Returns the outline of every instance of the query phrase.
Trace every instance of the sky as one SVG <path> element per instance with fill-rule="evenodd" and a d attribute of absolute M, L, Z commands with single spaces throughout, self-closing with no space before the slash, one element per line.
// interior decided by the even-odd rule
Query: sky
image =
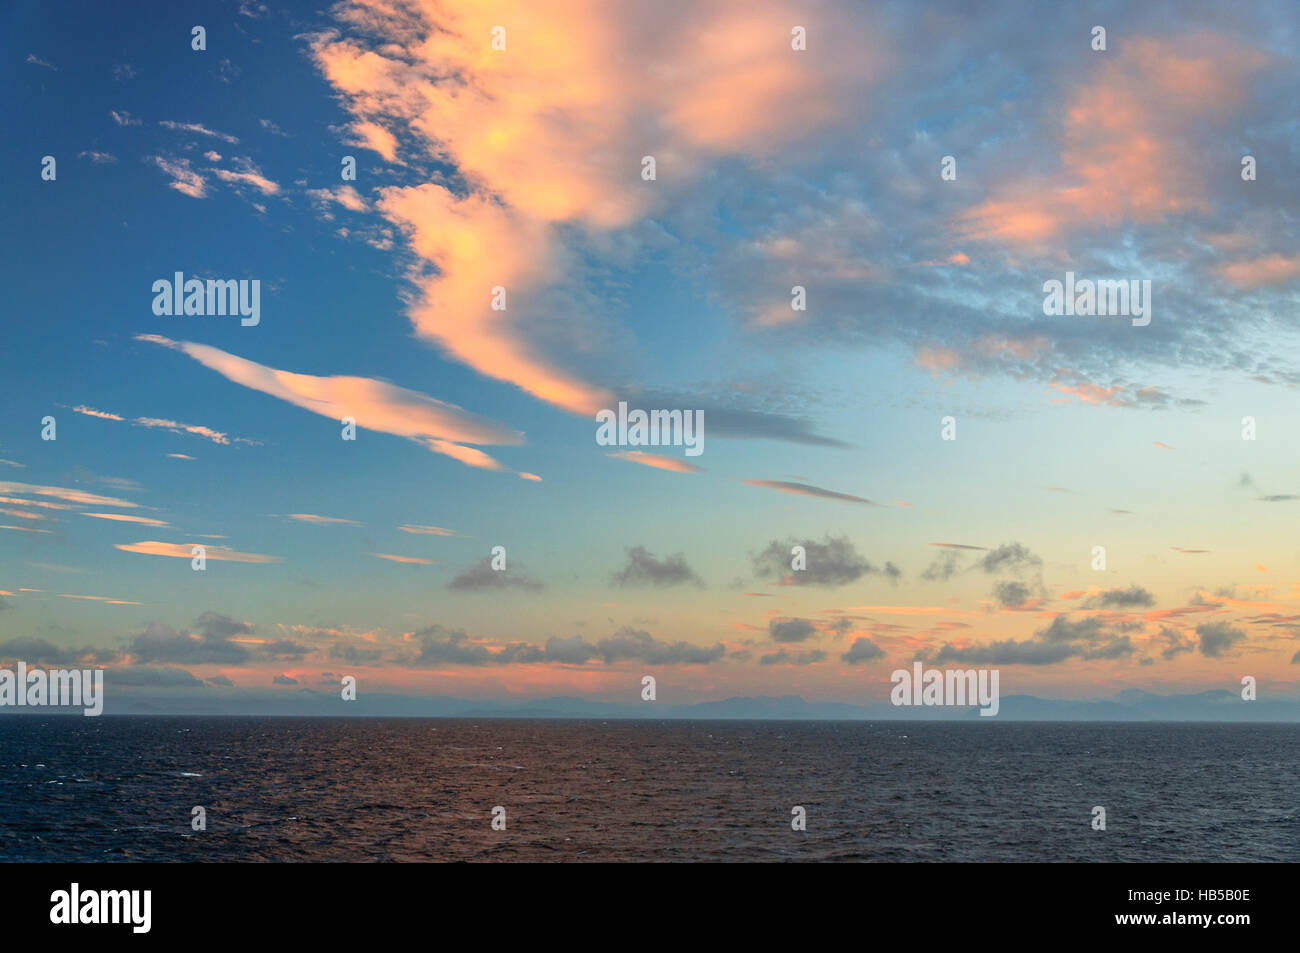
<path fill-rule="evenodd" d="M 631 702 L 652 674 L 661 700 L 686 703 L 750 694 L 860 703 L 886 700 L 892 671 L 913 665 L 998 668 L 1003 692 L 1061 699 L 1231 689 L 1252 675 L 1263 697 L 1295 696 L 1300 664 L 1296 315 L 1300 265 L 1297 15 L 1293 2 L 1107 4 L 764 2 L 346 2 L 328 7 L 243 1 L 133 10 L 99 3 L 8 4 L 0 14 L 5 125 L 0 457 L 0 661 L 110 669 L 109 690 L 215 700 L 338 691 L 345 674 L 364 692 L 502 700 L 557 696 Z M 703 449 L 600 444 L 596 414 L 619 405 L 701 414 Z M 1044 284 L 1080 280 L 1150 281 L 1149 324 L 1123 315 L 1046 314 Z M 154 285 L 183 278 L 259 282 L 259 315 L 156 314 Z"/>

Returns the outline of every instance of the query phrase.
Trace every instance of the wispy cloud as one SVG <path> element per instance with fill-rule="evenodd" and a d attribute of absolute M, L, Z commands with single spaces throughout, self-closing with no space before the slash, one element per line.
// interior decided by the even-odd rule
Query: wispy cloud
<path fill-rule="evenodd" d="M 193 550 L 194 545 L 203 545 L 206 559 L 213 561 L 224 561 L 262 564 L 280 562 L 280 557 L 260 554 L 240 552 L 225 546 L 187 543 L 181 544 L 156 541 L 143 541 L 129 544 L 116 544 L 114 548 L 130 553 L 178 558 L 190 560 L 195 557 Z"/>
<path fill-rule="evenodd" d="M 742 480 L 747 485 L 771 489 L 782 493 L 849 502 L 874 506 L 881 505 L 872 500 L 830 490 L 804 483 L 781 481 L 755 480 Z"/>
<path fill-rule="evenodd" d="M 499 423 L 421 393 L 374 379 L 344 376 L 323 377 L 285 371 L 255 363 L 210 346 L 172 340 L 152 334 L 136 337 L 181 352 L 238 384 L 262 392 L 336 421 L 351 416 L 359 427 L 405 437 L 469 466 L 492 470 L 509 469 L 479 449 L 464 444 L 513 445 L 523 444 L 523 434 Z"/>

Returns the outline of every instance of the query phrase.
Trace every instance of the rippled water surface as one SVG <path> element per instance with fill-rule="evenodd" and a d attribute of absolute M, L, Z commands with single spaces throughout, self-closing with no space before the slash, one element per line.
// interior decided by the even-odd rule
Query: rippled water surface
<path fill-rule="evenodd" d="M 81 861 L 782 860 L 917 861 L 1300 861 L 1300 725 L 783 722 L 695 722 L 63 717 L 0 717 L 0 859 Z M 1093 806 L 1107 808 L 1107 831 L 1091 830 Z M 206 808 L 207 831 L 191 831 L 192 807 Z M 791 830 L 791 808 L 807 809 L 807 831 Z M 490 830 L 492 807 L 507 811 L 507 831 Z"/>

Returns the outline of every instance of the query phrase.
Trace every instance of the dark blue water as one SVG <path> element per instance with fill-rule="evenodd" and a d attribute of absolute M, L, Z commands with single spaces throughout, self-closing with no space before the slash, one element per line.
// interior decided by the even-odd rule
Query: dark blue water
<path fill-rule="evenodd" d="M 62 861 L 809 860 L 879 861 L 1300 861 L 1300 725 L 777 722 L 650 722 L 13 716 L 0 718 L 0 860 Z M 806 808 L 807 831 L 791 830 L 791 808 Z M 207 830 L 191 830 L 192 807 L 206 808 Z M 1092 808 L 1106 807 L 1107 830 L 1092 830 Z M 491 830 L 493 807 L 506 808 L 506 831 Z"/>

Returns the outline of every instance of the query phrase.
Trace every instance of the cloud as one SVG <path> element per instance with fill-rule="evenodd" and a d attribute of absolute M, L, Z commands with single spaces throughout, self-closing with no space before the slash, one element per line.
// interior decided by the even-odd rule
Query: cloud
<path fill-rule="evenodd" d="M 459 591 L 481 591 L 495 589 L 517 588 L 532 591 L 537 591 L 543 588 L 541 584 L 514 570 L 493 570 L 491 557 L 485 557 L 474 565 L 464 570 L 448 583 L 448 589 Z"/>
<path fill-rule="evenodd" d="M 725 656 L 725 647 L 719 643 L 712 646 L 698 646 L 683 642 L 670 642 L 658 640 L 645 631 L 622 627 L 612 636 L 589 643 L 578 637 L 570 639 L 551 638 L 546 645 L 546 656 L 548 661 L 566 661 L 572 664 L 580 664 L 592 658 L 598 658 L 608 664 L 624 661 L 636 661 L 651 665 L 706 664 L 720 660 Z"/>
<path fill-rule="evenodd" d="M 84 505 L 105 506 L 121 508 L 134 508 L 138 505 L 127 500 L 104 496 L 73 489 L 5 481 L 0 481 L 0 493 L 51 497 L 75 504 Z"/>
<path fill-rule="evenodd" d="M 284 518 L 300 522 L 323 525 L 341 525 L 362 526 L 366 524 L 349 519 L 301 513 L 287 514 Z"/>
<path fill-rule="evenodd" d="M 1194 651 L 1197 646 L 1191 640 L 1185 639 L 1181 633 L 1169 627 L 1162 626 L 1160 634 L 1168 644 L 1162 651 L 1162 657 L 1166 660 L 1170 660 L 1181 654 Z"/>
<path fill-rule="evenodd" d="M 179 434 L 189 434 L 199 436 L 219 445 L 228 445 L 231 441 L 228 435 L 201 425 L 190 425 L 163 418 L 137 417 L 132 421 L 135 425 L 153 429 L 160 429 Z"/>
<path fill-rule="evenodd" d="M 513 22 L 512 7 L 492 1 L 455 8 L 344 3 L 332 8 L 341 28 L 322 32 L 311 39 L 316 64 L 352 116 L 351 139 L 392 160 L 435 162 L 456 169 L 456 188 L 433 182 L 381 189 L 380 213 L 403 228 L 428 274 L 416 278 L 420 296 L 410 312 L 417 334 L 438 342 L 454 359 L 566 410 L 585 415 L 610 404 L 610 393 L 593 375 L 573 367 L 571 340 L 593 354 L 626 335 L 596 323 L 599 305 L 585 290 L 587 252 L 611 235 L 623 235 L 662 201 L 660 188 L 645 188 L 637 174 L 649 141 L 678 189 L 706 181 L 715 164 L 737 153 L 768 154 L 815 128 L 829 127 L 847 105 L 858 102 L 875 60 L 873 38 L 854 40 L 813 11 L 804 17 L 821 36 L 816 70 L 780 51 L 790 34 L 789 13 L 777 2 L 726 3 L 705 9 L 683 3 L 618 10 L 587 0 L 551 4 L 544 16 L 567 25 L 563 34 L 516 26 L 513 37 L 529 51 L 523 56 L 486 55 L 483 40 L 497 24 Z M 507 287 L 512 301 L 506 311 L 492 312 L 485 289 Z M 649 74 L 674 77 L 673 81 L 645 81 Z"/>
<path fill-rule="evenodd" d="M 1026 547 L 1017 542 L 999 545 L 979 559 L 976 565 L 985 573 L 992 574 L 1003 571 L 1019 572 L 1028 569 L 1041 567 L 1043 561 Z"/>
<path fill-rule="evenodd" d="M 780 481 L 754 480 L 742 480 L 747 485 L 772 489 L 782 493 L 807 496 L 875 506 L 879 504 L 871 500 L 829 490 L 803 483 Z"/>
<path fill-rule="evenodd" d="M 789 539 L 782 541 L 774 540 L 760 553 L 752 558 L 755 575 L 760 578 L 777 578 L 785 584 L 830 587 L 846 585 L 868 575 L 882 574 L 894 581 L 901 576 L 901 571 L 890 561 L 880 568 L 860 555 L 847 537 L 834 537 L 827 535 L 823 541 Z M 792 568 L 792 548 L 797 545 L 803 547 L 807 567 L 797 571 Z"/>
<path fill-rule="evenodd" d="M 405 437 L 472 467 L 499 470 L 508 469 L 483 452 L 464 444 L 522 444 L 524 435 L 501 424 L 430 396 L 374 379 L 343 376 L 325 377 L 295 373 L 264 366 L 206 345 L 175 341 L 153 334 L 136 336 L 138 340 L 149 341 L 181 352 L 236 383 L 267 394 L 338 422 L 345 417 L 353 417 L 358 427 Z"/>
<path fill-rule="evenodd" d="M 1020 642 L 1010 639 L 983 645 L 975 645 L 960 647 L 947 643 L 929 656 L 930 663 L 936 665 L 950 663 L 980 665 L 1047 665 L 1056 664 L 1079 654 L 1078 648 L 1064 643 L 1051 643 L 1029 640 Z"/>
<path fill-rule="evenodd" d="M 157 527 L 166 527 L 171 525 L 164 521 L 156 519 L 123 514 L 82 512 L 80 515 L 88 517 L 110 521 L 127 522 Z"/>
<path fill-rule="evenodd" d="M 787 664 L 804 665 L 819 663 L 827 658 L 827 653 L 821 650 L 813 650 L 802 652 L 790 652 L 783 648 L 776 652 L 760 656 L 759 661 L 761 665 Z"/>
<path fill-rule="evenodd" d="M 236 159 L 239 170 L 231 170 L 215 168 L 209 170 L 223 181 L 231 184 L 252 186 L 264 195 L 274 195 L 280 191 L 280 186 L 268 178 L 250 161 L 246 159 Z"/>
<path fill-rule="evenodd" d="M 106 669 L 105 674 L 106 687 L 116 686 L 137 687 L 190 688 L 205 687 L 205 683 L 183 669 L 167 666 L 156 667 L 141 665 Z"/>
<path fill-rule="evenodd" d="M 371 553 L 372 556 L 389 561 L 406 564 L 421 565 L 434 565 L 436 561 L 424 558 L 391 554 L 375 553 Z"/>
<path fill-rule="evenodd" d="M 76 648 L 56 646 L 43 639 L 18 637 L 0 642 L 0 658 L 25 661 L 29 663 L 59 667 L 72 667 L 95 666 L 114 663 L 122 658 L 119 653 L 87 646 Z"/>
<path fill-rule="evenodd" d="M 198 123 L 185 123 L 168 120 L 159 121 L 160 126 L 170 130 L 188 132 L 207 137 L 216 138 L 230 144 L 235 144 L 239 142 L 237 137 L 212 130 Z"/>
<path fill-rule="evenodd" d="M 357 212 L 369 211 L 369 207 L 353 186 L 343 185 L 330 189 L 320 189 L 308 190 L 306 194 L 320 205 L 337 204 L 350 211 Z"/>
<path fill-rule="evenodd" d="M 145 160 L 153 163 L 171 179 L 170 187 L 192 198 L 201 199 L 207 196 L 207 184 L 205 179 L 192 169 L 189 159 L 166 158 L 161 156 L 150 156 Z"/>
<path fill-rule="evenodd" d="M 552 637 L 543 647 L 521 642 L 493 645 L 472 637 L 461 630 L 453 630 L 436 624 L 408 635 L 406 640 L 417 646 L 417 650 L 396 660 L 401 664 L 416 668 L 439 667 L 446 665 L 481 666 L 542 664 L 583 665 L 596 660 L 609 665 L 630 660 L 654 665 L 707 664 L 722 659 L 726 653 L 723 645 L 697 646 L 688 643 L 662 641 L 643 631 L 624 626 L 610 636 L 592 642 L 580 637 Z"/>
<path fill-rule="evenodd" d="M 768 628 L 772 641 L 780 643 L 796 643 L 805 641 L 816 633 L 817 629 L 815 624 L 811 620 L 798 618 L 788 618 L 786 619 L 773 619 L 769 621 Z"/>
<path fill-rule="evenodd" d="M 212 561 L 224 561 L 263 564 L 281 561 L 280 557 L 251 553 L 239 552 L 225 546 L 188 543 L 181 544 L 156 541 L 142 541 L 130 544 L 116 544 L 114 548 L 131 553 L 186 559 L 192 559 L 196 556 L 192 551 L 193 546 L 200 545 L 204 547 L 206 559 Z"/>
<path fill-rule="evenodd" d="M 643 546 L 638 545 L 627 549 L 625 566 L 611 577 L 611 583 L 618 586 L 652 586 L 661 588 L 687 583 L 703 587 L 703 582 L 687 564 L 681 553 L 658 560 Z"/>
<path fill-rule="evenodd" d="M 1195 630 L 1200 639 L 1200 650 L 1203 655 L 1210 658 L 1222 658 L 1239 642 L 1243 641 L 1247 636 L 1245 631 L 1224 622 L 1199 624 Z"/>
<path fill-rule="evenodd" d="M 1000 605 L 1004 607 L 1019 607 L 1028 602 L 1032 595 L 1027 586 L 1017 581 L 1006 581 L 995 584 L 994 595 Z"/>
<path fill-rule="evenodd" d="M 298 680 L 289 676 L 281 674 L 278 674 L 273 677 L 272 682 L 273 685 L 293 686 L 299 684 Z"/>
<path fill-rule="evenodd" d="M 858 637 L 852 644 L 849 650 L 841 655 L 842 660 L 850 664 L 859 664 L 884 657 L 886 653 L 873 641 L 866 637 Z"/>
<path fill-rule="evenodd" d="M 682 459 L 640 451 L 618 451 L 607 453 L 606 456 L 640 464 L 649 467 L 683 473 L 696 473 L 703 472 L 701 468 Z"/>
<path fill-rule="evenodd" d="M 231 634 L 228 617 L 214 616 L 204 623 L 204 630 L 199 634 L 178 630 L 162 623 L 152 622 L 130 642 L 128 651 L 139 663 L 171 663 L 197 665 L 208 664 L 235 665 L 247 661 L 250 653 L 244 645 L 229 640 Z"/>
<path fill-rule="evenodd" d="M 1217 34 L 1200 33 L 1171 37 L 1126 36 L 1124 44 L 1096 59 L 1096 67 L 1073 91 L 1061 112 L 1061 173 L 1056 179 L 1040 180 L 1022 176 L 964 215 L 964 225 L 970 237 L 1014 244 L 1049 242 L 1069 230 L 1112 226 L 1118 222 L 1159 223 L 1190 212 L 1209 212 L 1207 169 L 1196 161 L 1196 144 L 1189 134 L 1197 123 L 1221 121 L 1246 102 L 1248 78 L 1268 63 L 1268 56 Z"/>
<path fill-rule="evenodd" d="M 1103 591 L 1096 595 L 1090 597 L 1083 603 L 1083 607 L 1089 609 L 1099 608 L 1130 607 L 1148 607 L 1155 604 L 1155 598 L 1150 592 L 1135 584 L 1125 589 L 1116 588 Z"/>
<path fill-rule="evenodd" d="M 404 524 L 397 527 L 400 531 L 412 534 L 425 535 L 431 535 L 453 537 L 459 537 L 463 535 L 454 531 L 434 526 L 429 526 L 408 524 Z"/>
<path fill-rule="evenodd" d="M 299 659 L 312 653 L 312 649 L 308 646 L 293 641 L 289 639 L 277 639 L 262 645 L 261 651 L 266 657 L 279 660 L 288 659 Z"/>
<path fill-rule="evenodd" d="M 349 643 L 340 643 L 331 647 L 330 658 L 343 660 L 350 664 L 367 666 L 379 662 L 383 655 L 382 650 L 375 648 L 363 648 Z"/>
<path fill-rule="evenodd" d="M 353 140 L 350 144 L 367 148 L 377 153 L 387 161 L 391 163 L 397 161 L 397 138 L 385 128 L 377 123 L 361 121 L 352 124 L 350 129 L 354 136 Z"/>
<path fill-rule="evenodd" d="M 922 572 L 921 578 L 927 581 L 947 581 L 957 572 L 960 559 L 960 555 L 956 552 L 950 550 L 942 553 Z"/>

